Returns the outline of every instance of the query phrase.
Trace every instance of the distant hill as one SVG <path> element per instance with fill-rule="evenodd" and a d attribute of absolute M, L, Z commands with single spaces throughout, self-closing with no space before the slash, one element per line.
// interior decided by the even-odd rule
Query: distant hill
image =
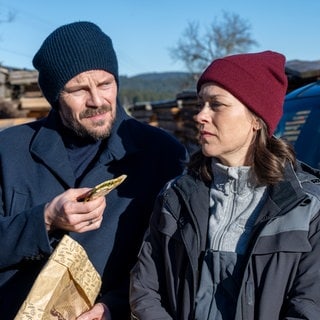
<path fill-rule="evenodd" d="M 163 73 L 149 73 L 137 75 L 132 77 L 120 76 L 119 80 L 120 86 L 119 96 L 122 104 L 125 105 L 129 105 L 137 102 L 150 101 L 158 101 L 175 99 L 177 94 L 185 90 L 195 89 L 195 82 L 189 73 L 181 72 L 165 72 Z"/>

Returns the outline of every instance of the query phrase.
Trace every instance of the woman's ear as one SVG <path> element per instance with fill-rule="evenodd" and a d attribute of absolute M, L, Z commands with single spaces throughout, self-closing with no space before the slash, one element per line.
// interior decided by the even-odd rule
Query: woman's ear
<path fill-rule="evenodd" d="M 262 126 L 261 125 L 260 119 L 255 117 L 253 119 L 253 129 L 256 131 L 260 130 Z"/>

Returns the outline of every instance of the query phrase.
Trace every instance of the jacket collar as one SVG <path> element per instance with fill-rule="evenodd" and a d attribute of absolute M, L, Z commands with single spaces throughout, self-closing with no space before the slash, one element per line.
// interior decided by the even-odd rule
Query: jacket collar
<path fill-rule="evenodd" d="M 270 188 L 270 196 L 271 200 L 275 203 L 278 208 L 278 211 L 284 213 L 289 210 L 306 197 L 306 193 L 302 187 L 302 182 L 306 182 L 307 180 L 311 181 L 311 175 L 304 171 L 298 161 L 297 167 L 296 171 L 291 164 L 287 163 L 284 174 L 284 181 L 282 181 Z"/>
<path fill-rule="evenodd" d="M 307 194 L 302 187 L 302 182 L 311 181 L 316 178 L 320 177 L 319 171 L 317 177 L 313 171 L 307 172 L 306 168 L 298 162 L 297 173 L 292 166 L 288 163 L 285 168 L 284 181 L 277 184 L 275 186 L 269 187 L 269 197 L 256 222 L 257 225 L 260 221 L 265 221 L 279 214 L 284 214 L 306 198 Z M 209 187 L 202 181 L 185 174 L 173 184 L 173 187 L 177 189 L 188 206 L 191 217 L 199 228 L 205 235 L 206 225 L 208 220 L 209 210 Z M 201 239 L 202 245 L 205 239 Z"/>
<path fill-rule="evenodd" d="M 308 180 L 311 181 L 312 175 L 306 173 L 301 167 L 299 161 L 297 164 L 297 169 L 295 170 L 291 164 L 287 163 L 285 167 L 284 180 L 280 182 L 273 186 L 268 187 L 269 192 L 267 200 L 260 213 L 255 223 L 255 226 L 259 226 L 262 221 L 263 224 L 274 217 L 285 214 L 300 203 L 305 200 L 308 196 L 302 186 L 302 182 L 304 182 Z M 301 181 L 301 176 L 303 176 L 304 181 Z"/>
<path fill-rule="evenodd" d="M 205 249 L 206 242 L 207 226 L 209 215 L 209 188 L 203 181 L 188 174 L 184 175 L 177 179 L 173 185 L 173 189 L 177 190 L 177 191 L 181 196 L 187 208 L 187 210 L 190 214 L 190 218 L 197 231 L 199 238 L 198 240 L 199 244 L 199 250 Z M 175 218 L 181 219 L 181 217 L 177 217 Z"/>

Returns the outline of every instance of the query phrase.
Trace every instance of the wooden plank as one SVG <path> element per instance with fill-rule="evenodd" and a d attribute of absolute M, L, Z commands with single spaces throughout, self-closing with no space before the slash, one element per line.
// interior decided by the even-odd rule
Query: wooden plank
<path fill-rule="evenodd" d="M 30 122 L 36 120 L 35 118 L 23 117 L 21 118 L 16 118 L 0 119 L 0 131 L 13 126 Z"/>
<path fill-rule="evenodd" d="M 20 101 L 20 108 L 23 110 L 33 110 L 38 109 L 49 110 L 51 107 L 47 100 L 43 97 L 39 97 L 37 98 L 21 98 Z"/>
<path fill-rule="evenodd" d="M 19 70 L 17 71 L 11 71 L 9 74 L 9 82 L 13 85 L 37 83 L 38 77 L 38 72 L 33 70 Z"/>

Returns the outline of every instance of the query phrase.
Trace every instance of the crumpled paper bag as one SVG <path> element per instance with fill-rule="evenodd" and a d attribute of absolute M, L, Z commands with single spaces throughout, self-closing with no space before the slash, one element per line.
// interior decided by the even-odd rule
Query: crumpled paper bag
<path fill-rule="evenodd" d="M 101 285 L 101 278 L 90 261 L 83 247 L 69 236 L 65 235 L 60 242 L 39 274 L 26 299 L 20 309 L 14 320 L 74 320 L 78 316 L 92 307 L 99 292 Z"/>

